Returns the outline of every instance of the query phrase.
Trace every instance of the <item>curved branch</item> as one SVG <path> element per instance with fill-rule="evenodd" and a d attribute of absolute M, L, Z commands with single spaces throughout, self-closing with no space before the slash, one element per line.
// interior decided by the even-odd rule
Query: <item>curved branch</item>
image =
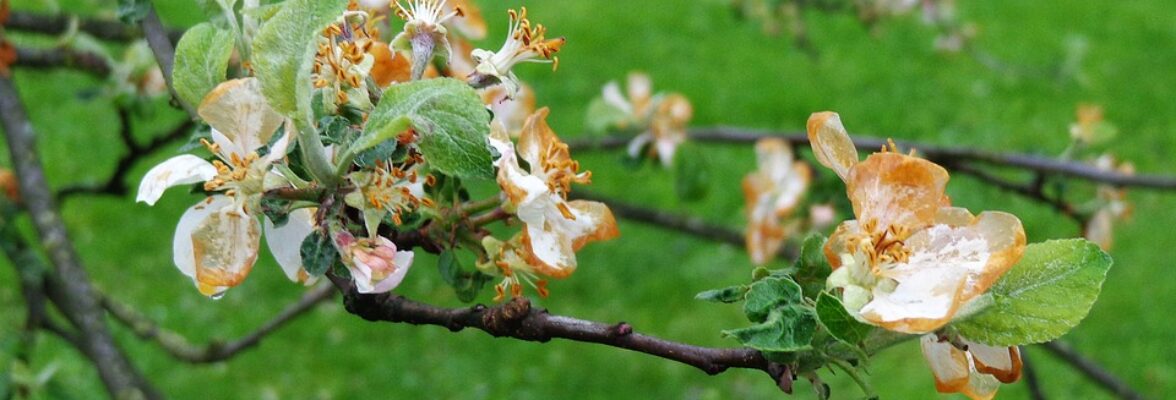
<path fill-rule="evenodd" d="M 945 167 L 973 177 L 980 181 L 1009 192 L 1014 193 L 1049 206 L 1059 213 L 1074 221 L 1078 226 L 1079 230 L 1083 230 L 1089 221 L 1089 217 L 1077 211 L 1075 207 L 1061 199 L 1049 196 L 1043 190 L 1043 185 L 1031 183 L 1027 184 L 1016 183 L 974 167 L 965 163 L 951 162 L 945 164 Z"/>
<path fill-rule="evenodd" d="M 1062 175 L 1115 186 L 1162 190 L 1176 190 L 1176 177 L 1156 175 L 1127 175 L 1112 171 L 1100 170 L 1094 166 L 1076 162 L 1069 162 L 1023 154 L 989 152 L 972 148 L 945 147 L 910 141 L 895 141 L 900 147 L 917 149 L 925 158 L 942 164 L 948 161 L 972 161 L 996 166 L 1009 167 L 1032 171 Z M 769 132 L 729 127 L 693 128 L 689 133 L 690 139 L 702 142 L 731 143 L 751 143 L 767 137 L 784 139 L 794 146 L 805 147 L 809 145 L 807 134 L 800 132 Z M 613 149 L 625 146 L 631 138 L 610 136 L 608 137 L 568 142 L 571 149 Z M 855 136 L 854 142 L 860 150 L 878 148 L 888 143 L 882 139 Z"/>
<path fill-rule="evenodd" d="M 193 118 L 197 118 L 197 114 L 194 105 L 188 104 L 180 98 L 174 88 L 172 74 L 174 63 L 175 51 L 172 40 L 168 37 L 168 33 L 162 24 L 153 6 L 148 2 L 147 6 L 149 10 L 141 22 L 141 26 L 148 44 L 157 62 L 160 67 L 173 101 Z"/>
<path fill-rule="evenodd" d="M 93 361 L 104 384 L 113 397 L 136 396 L 159 398 L 159 394 L 130 362 L 108 331 L 99 305 L 88 277 L 72 245 L 62 220 L 57 212 L 52 193 L 48 187 L 35 144 L 35 135 L 15 86 L 9 77 L 0 77 L 0 117 L 7 140 L 8 149 L 19 179 L 21 195 L 48 256 L 56 268 L 58 281 L 50 285 L 49 296 L 79 332 L 81 352 Z"/>
<path fill-rule="evenodd" d="M 78 51 L 66 48 L 56 48 L 40 49 L 20 47 L 16 47 L 16 60 L 13 67 L 44 69 L 64 68 L 81 70 L 99 78 L 104 78 L 110 75 L 112 69 L 103 56 L 94 53 Z"/>
<path fill-rule="evenodd" d="M 263 338 L 276 331 L 298 317 L 305 314 L 320 304 L 332 298 L 336 292 L 333 286 L 325 284 L 316 287 L 307 293 L 297 302 L 290 305 L 257 329 L 239 339 L 229 342 L 213 341 L 205 346 L 197 346 L 192 344 L 182 335 L 159 326 L 153 321 L 126 305 L 104 296 L 100 299 L 103 307 L 117 320 L 128 327 L 141 339 L 153 341 L 173 357 L 182 361 L 195 364 L 219 362 L 232 358 L 242 352 L 258 345 Z"/>
<path fill-rule="evenodd" d="M 69 31 L 71 19 L 76 19 L 78 24 L 78 30 L 86 33 L 98 39 L 110 41 L 126 42 L 142 38 L 142 31 L 137 27 L 126 25 L 119 21 L 63 15 L 47 15 L 27 12 L 13 11 L 4 27 L 10 30 L 51 35 L 59 35 Z M 167 35 L 172 42 L 177 42 L 184 32 L 177 30 L 168 30 Z"/>
<path fill-rule="evenodd" d="M 1123 381 L 1104 369 L 1095 362 L 1081 355 L 1070 345 L 1057 341 L 1041 344 L 1044 349 L 1081 372 L 1088 378 L 1121 399 L 1140 400 L 1142 396 Z"/>
<path fill-rule="evenodd" d="M 336 284 L 344 293 L 344 303 L 348 311 L 369 321 L 376 321 L 441 326 L 455 332 L 468 328 L 478 329 L 496 337 L 508 337 L 526 341 L 545 342 L 555 339 L 565 339 L 599 344 L 626 349 L 690 365 L 712 375 L 721 373 L 731 368 L 753 369 L 767 372 L 782 390 L 790 393 L 793 377 L 787 366 L 767 360 L 758 350 L 744 348 L 707 348 L 671 341 L 634 332 L 628 323 L 608 324 L 549 314 L 545 309 L 533 308 L 528 299 L 520 297 L 502 305 L 491 307 L 480 305 L 464 308 L 442 308 L 390 294 L 358 294 L 348 280 L 336 280 Z"/>
<path fill-rule="evenodd" d="M 61 201 L 65 201 L 77 195 L 98 195 L 125 196 L 130 190 L 126 182 L 127 175 L 131 172 L 132 167 L 142 158 L 154 153 L 171 143 L 188 135 L 195 127 L 195 122 L 188 119 L 184 120 L 165 134 L 154 138 L 146 144 L 140 144 L 134 141 L 131 132 L 130 118 L 126 110 L 118 109 L 119 117 L 122 124 L 120 138 L 128 150 L 118 160 L 112 173 L 104 182 L 96 184 L 80 184 L 65 187 L 59 190 L 57 196 Z"/>

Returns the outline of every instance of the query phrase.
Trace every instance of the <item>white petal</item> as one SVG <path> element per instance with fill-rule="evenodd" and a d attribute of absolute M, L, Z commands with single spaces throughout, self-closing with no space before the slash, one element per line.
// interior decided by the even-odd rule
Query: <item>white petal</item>
<path fill-rule="evenodd" d="M 821 164 L 834 170 L 836 174 L 844 180 L 848 179 L 850 168 L 859 161 L 856 148 L 837 114 L 832 112 L 820 112 L 812 114 L 807 124 L 807 133 L 815 156 Z"/>
<path fill-rule="evenodd" d="M 634 111 L 632 106 L 625 98 L 621 92 L 618 82 L 612 81 L 605 85 L 603 92 L 603 99 L 605 103 L 629 115 L 632 115 Z"/>
<path fill-rule="evenodd" d="M 170 158 L 149 170 L 140 184 L 136 201 L 154 205 L 162 195 L 165 190 L 174 186 L 190 184 L 207 181 L 216 176 L 217 170 L 207 161 L 195 156 L 186 154 Z"/>
<path fill-rule="evenodd" d="M 633 138 L 629 143 L 627 149 L 628 155 L 632 158 L 640 158 L 642 149 L 653 140 L 653 134 L 650 132 L 645 132 Z"/>
<path fill-rule="evenodd" d="M 268 218 L 265 219 L 265 238 L 268 247 L 285 274 L 291 281 L 304 284 L 309 286 L 315 283 L 317 279 L 309 277 L 304 268 L 300 252 L 302 243 L 315 229 L 313 210 L 304 208 L 292 211 L 286 224 L 276 228 Z"/>
<path fill-rule="evenodd" d="M 235 207 L 225 207 L 210 214 L 193 230 L 190 236 L 195 264 L 195 272 L 198 289 L 204 294 L 211 297 L 218 297 L 226 290 L 241 283 L 252 269 L 258 254 L 261 227 L 257 219 L 240 211 Z"/>
<path fill-rule="evenodd" d="M 198 114 L 211 126 L 223 134 L 234 143 L 245 153 L 252 152 L 265 145 L 284 120 L 276 111 L 271 108 L 261 92 L 260 82 L 254 77 L 224 81 L 205 97 L 198 109 Z M 246 155 L 238 153 L 239 157 Z"/>
<path fill-rule="evenodd" d="M 527 232 L 531 254 L 554 271 L 548 271 L 562 275 L 566 275 L 575 269 L 577 265 L 571 239 L 559 232 L 548 229 L 543 229 L 542 225 L 527 225 Z"/>
<path fill-rule="evenodd" d="M 665 168 L 672 166 L 673 159 L 677 148 L 681 141 L 672 135 L 671 137 L 663 137 L 658 139 L 655 144 L 659 159 Z"/>
<path fill-rule="evenodd" d="M 226 196 L 216 195 L 191 207 L 180 217 L 173 241 L 173 260 L 178 269 L 186 276 L 190 278 L 200 287 L 196 279 L 196 256 L 193 250 L 192 233 L 205 222 L 209 215 L 233 207 L 233 201 Z M 220 292 L 228 288 L 223 288 Z"/>
<path fill-rule="evenodd" d="M 923 355 L 933 374 L 938 392 L 946 393 L 958 392 L 966 386 L 970 380 L 971 370 L 966 353 L 956 348 L 949 342 L 939 342 L 935 334 L 922 335 L 920 342 Z"/>
<path fill-rule="evenodd" d="M 276 140 L 265 157 L 265 161 L 269 164 L 279 161 L 284 158 L 287 154 L 291 140 L 293 127 L 292 124 L 288 124 L 285 132 L 276 133 L 282 136 Z"/>
<path fill-rule="evenodd" d="M 225 159 L 231 159 L 234 154 L 239 158 L 244 159 L 247 153 L 237 144 L 227 136 L 214 128 L 211 128 L 210 133 L 213 143 L 217 145 L 220 150 L 218 155 Z"/>

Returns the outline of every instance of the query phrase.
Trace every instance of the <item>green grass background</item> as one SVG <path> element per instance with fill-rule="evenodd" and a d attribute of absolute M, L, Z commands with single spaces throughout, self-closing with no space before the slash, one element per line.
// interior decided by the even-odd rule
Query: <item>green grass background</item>
<path fill-rule="evenodd" d="M 539 104 L 552 106 L 551 125 L 566 138 L 582 132 L 585 107 L 608 80 L 622 79 L 629 70 L 648 71 L 659 90 L 683 92 L 695 103 L 695 126 L 726 125 L 798 131 L 812 111 L 838 110 L 850 131 L 941 144 L 1050 155 L 1065 148 L 1076 103 L 1100 103 L 1122 133 L 1111 149 L 1144 172 L 1176 174 L 1169 154 L 1176 149 L 1176 69 L 1176 17 L 1169 0 L 1053 2 L 961 1 L 960 15 L 980 26 L 979 48 L 1021 69 L 1046 69 L 1065 58 L 1067 43 L 1082 42 L 1088 49 L 1077 76 L 1059 78 L 991 69 L 966 56 L 941 55 L 932 50 L 933 31 L 914 18 L 889 21 L 871 31 L 849 16 L 806 15 L 819 58 L 809 58 L 784 39 L 765 36 L 756 24 L 740 20 L 719 0 L 628 1 L 530 1 L 531 18 L 569 39 L 556 74 L 540 66 L 519 68 L 538 93 Z M 198 366 L 178 364 L 153 345 L 136 340 L 123 328 L 114 329 L 136 364 L 173 398 L 435 398 L 439 399 L 654 398 L 714 399 L 783 397 L 762 372 L 734 370 L 712 378 L 687 366 L 608 347 L 562 341 L 540 344 L 493 338 L 478 332 L 451 333 L 442 328 L 369 323 L 346 313 L 338 304 L 326 304 L 229 362 Z M 77 198 L 64 205 L 63 215 L 96 286 L 197 342 L 242 336 L 299 297 L 304 288 L 289 284 L 269 256 L 260 261 L 248 281 L 217 302 L 202 298 L 171 264 L 171 235 L 181 212 L 197 199 L 176 191 L 151 209 L 128 198 Z M 628 321 L 640 331 L 700 345 L 733 346 L 717 332 L 744 324 L 738 308 L 697 302 L 691 296 L 705 289 L 747 281 L 751 267 L 742 249 L 703 241 L 621 220 L 622 239 L 588 246 L 580 255 L 581 269 L 570 279 L 552 284 L 552 297 L 541 303 L 556 313 L 603 321 Z M 1176 279 L 1171 279 L 1175 195 L 1135 191 L 1135 219 L 1119 226 L 1115 259 L 1102 296 L 1084 323 L 1065 339 L 1150 397 L 1159 398 L 1176 391 L 1176 350 L 1170 315 L 1176 302 Z M 117 120 L 109 103 L 82 96 L 97 81 L 80 73 L 19 70 L 16 77 L 37 131 L 51 186 L 103 180 L 123 150 L 117 141 Z M 633 202 L 693 214 L 734 227 L 742 225 L 742 202 L 738 181 L 755 163 L 749 147 L 717 146 L 704 150 L 711 167 L 710 196 L 697 203 L 676 200 L 670 173 L 654 168 L 624 168 L 615 152 L 575 154 L 596 178 L 591 190 Z M 958 176 L 948 187 L 956 203 L 976 210 L 1006 210 L 1021 216 L 1031 242 L 1075 235 L 1073 225 L 1048 209 Z M 873 361 L 870 379 L 884 399 L 937 398 L 917 345 L 909 343 L 890 349 Z M 56 338 L 42 335 L 35 365 L 61 367 L 55 379 L 81 398 L 97 397 L 102 388 L 92 368 Z M 1057 398 L 1107 398 L 1104 392 L 1039 349 L 1028 349 L 1048 395 Z M 459 305 L 433 268 L 434 258 L 422 255 L 399 293 L 438 304 Z M 19 331 L 23 308 L 12 267 L 0 265 L 0 339 Z M 202 19 L 191 1 L 157 1 L 165 23 L 185 27 Z M 497 48 L 506 20 L 501 10 L 520 2 L 480 0 L 493 32 L 483 46 Z M 137 122 L 140 138 L 159 133 L 182 116 L 161 104 L 154 116 Z M 113 1 L 59 1 L 65 11 L 89 15 L 114 8 Z M 836 399 L 861 396 L 846 378 L 825 373 Z M 149 166 L 175 153 L 170 149 L 138 163 L 129 183 L 134 187 Z M 1023 382 L 1003 387 L 1003 398 L 1027 398 Z M 45 9 L 40 0 L 17 0 L 14 9 Z M 796 398 L 812 398 L 808 383 L 798 383 Z M 49 44 L 22 36 L 22 44 Z"/>

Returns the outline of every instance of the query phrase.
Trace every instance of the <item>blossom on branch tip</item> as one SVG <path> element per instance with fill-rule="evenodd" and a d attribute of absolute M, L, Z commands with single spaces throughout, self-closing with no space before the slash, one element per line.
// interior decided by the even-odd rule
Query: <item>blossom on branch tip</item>
<path fill-rule="evenodd" d="M 279 129 L 285 120 L 267 104 L 260 91 L 260 84 L 254 77 L 223 82 L 207 96 L 198 109 L 198 113 L 211 127 L 212 141 L 203 143 L 217 158 L 210 162 L 193 155 L 180 155 L 167 160 L 149 170 L 139 187 L 137 200 L 153 206 L 167 188 L 203 182 L 204 191 L 215 193 L 186 210 L 178 223 L 173 245 L 174 260 L 180 271 L 192 279 L 202 294 L 216 298 L 243 281 L 256 261 L 262 229 L 257 217 L 261 215 L 260 203 L 272 165 L 285 157 L 291 135 Z M 289 246 L 297 248 L 301 242 L 271 242 L 271 252 L 284 255 Z M 283 262 L 283 267 L 292 280 L 305 283 L 308 279 L 300 279 L 292 262 Z M 303 218 L 294 213 L 291 220 Z M 291 222 L 297 224 L 314 223 L 305 221 Z"/>
<path fill-rule="evenodd" d="M 760 139 L 756 146 L 758 169 L 745 177 L 742 184 L 748 222 L 745 238 L 747 250 L 753 262 L 757 265 L 763 265 L 770 261 L 785 241 L 789 233 L 789 228 L 781 224 L 781 220 L 789 217 L 804 195 L 811 178 L 811 171 L 806 163 L 794 160 L 792 149 L 784 140 L 774 139 Z"/>
<path fill-rule="evenodd" d="M 392 290 L 400 284 L 411 267 L 414 260 L 414 253 L 410 251 L 400 251 L 392 240 L 379 236 L 368 238 L 356 239 L 347 234 L 337 240 L 343 263 L 349 270 L 359 293 L 384 293 Z"/>
<path fill-rule="evenodd" d="M 973 342 L 961 337 L 959 343 L 964 349 L 958 348 L 957 344 L 933 334 L 922 335 L 920 342 L 923 355 L 934 376 L 937 391 L 941 393 L 962 393 L 974 400 L 988 400 L 994 397 L 1001 383 L 1012 383 L 1019 379 L 1023 365 L 1018 347 L 995 347 Z"/>
<path fill-rule="evenodd" d="M 653 95 L 651 79 L 643 73 L 634 72 L 629 74 L 624 96 L 617 82 L 610 82 L 604 87 L 602 97 L 605 104 L 620 112 L 624 117 L 614 122 L 615 128 L 623 130 L 634 129 L 644 130 L 629 143 L 627 150 L 630 157 L 637 158 L 647 149 L 648 155 L 659 160 L 666 167 L 671 166 L 677 149 L 687 138 L 686 128 L 693 115 L 693 107 L 685 96 L 675 93 Z"/>
<path fill-rule="evenodd" d="M 1001 212 L 984 212 L 975 217 L 967 209 L 952 207 L 944 191 L 949 177 L 947 171 L 932 162 L 912 156 L 899 154 L 894 145 L 859 162 L 856 149 L 835 112 L 815 113 L 808 122 L 808 134 L 818 161 L 835 171 L 845 181 L 856 219 L 843 222 L 828 240 L 824 252 L 834 270 L 826 284 L 841 291 L 846 310 L 863 322 L 904 333 L 927 333 L 946 325 L 965 304 L 981 295 L 1020 259 L 1027 241 L 1020 220 L 1013 215 Z"/>
<path fill-rule="evenodd" d="M 566 200 L 572 183 L 590 183 L 590 172 L 579 172 L 579 163 L 570 158 L 567 144 L 561 142 L 545 121 L 549 110 L 543 107 L 527 119 L 517 146 L 513 146 L 504 132 L 495 129 L 490 142 L 501 156 L 495 163 L 499 169 L 497 181 L 508 203 L 525 226 L 520 238 L 524 258 L 537 274 L 558 278 L 569 276 L 577 268 L 575 252 L 589 242 L 615 238 L 619 234 L 612 212 L 603 203 L 580 200 Z M 526 162 L 527 168 L 521 167 L 519 159 Z"/>
<path fill-rule="evenodd" d="M 527 16 L 527 10 L 524 6 L 521 11 L 509 10 L 510 24 L 506 40 L 503 45 L 497 52 L 477 48 L 470 54 L 476 64 L 474 73 L 469 79 L 476 87 L 484 87 L 499 83 L 505 87 L 507 96 L 512 98 L 518 95 L 520 90 L 520 82 L 512 69 L 516 64 L 524 62 L 551 63 L 554 71 L 558 66 L 558 59 L 555 55 L 567 40 L 563 38 L 545 39 L 546 29 L 542 24 L 532 25 Z"/>
<path fill-rule="evenodd" d="M 415 163 L 397 166 L 381 161 L 376 163 L 375 167 L 350 173 L 346 178 L 358 189 L 347 194 L 344 199 L 349 206 L 361 210 L 369 237 L 377 234 L 380 223 L 390 214 L 394 224 L 401 225 L 403 214 L 434 206 L 432 200 L 426 195 L 424 187 L 429 178 L 419 174 L 421 164 Z"/>
<path fill-rule="evenodd" d="M 1127 199 L 1127 193 L 1125 189 L 1109 185 L 1098 185 L 1095 202 L 1099 206 L 1084 227 L 1084 237 L 1097 244 L 1104 250 L 1109 251 L 1113 245 L 1114 222 L 1129 219 L 1133 211 L 1133 206 Z M 1104 154 L 1095 161 L 1095 166 L 1102 171 L 1115 172 L 1130 176 L 1135 174 L 1134 164 L 1127 162 L 1117 163 L 1112 155 Z"/>

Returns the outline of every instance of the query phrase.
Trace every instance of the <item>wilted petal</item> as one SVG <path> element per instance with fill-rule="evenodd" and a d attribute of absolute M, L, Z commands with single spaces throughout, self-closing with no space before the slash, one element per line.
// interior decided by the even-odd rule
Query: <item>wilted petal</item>
<path fill-rule="evenodd" d="M 943 168 L 924 159 L 893 153 L 876 153 L 852 168 L 847 179 L 847 187 L 857 220 L 865 223 L 874 222 L 880 227 L 900 226 L 913 229 L 929 225 L 938 213 L 949 176 Z"/>
<path fill-rule="evenodd" d="M 345 263 L 349 268 L 359 293 L 382 293 L 392 290 L 401 283 L 407 272 L 411 267 L 414 257 L 414 253 L 410 251 L 398 251 L 394 243 L 383 237 L 376 237 L 372 239 L 363 239 L 350 246 L 348 250 L 350 254 L 344 258 Z"/>
<path fill-rule="evenodd" d="M 847 242 L 849 238 L 861 235 L 861 227 L 857 220 L 849 220 L 841 223 L 829 237 L 823 249 L 823 251 L 832 269 L 837 270 L 842 264 L 841 255 L 849 253 L 849 250 Z"/>
<path fill-rule="evenodd" d="M 529 163 L 532 170 L 532 172 L 541 167 L 541 160 L 546 157 L 543 153 L 551 146 L 559 141 L 555 134 L 546 121 L 549 111 L 547 106 L 538 110 L 527 119 L 520 135 L 518 143 L 516 147 L 518 155 Z"/>
<path fill-rule="evenodd" d="M 968 351 L 972 356 L 976 370 L 981 373 L 990 375 L 1003 383 L 1011 383 L 1017 381 L 1020 377 L 1022 365 L 1019 348 L 1015 346 L 1009 347 L 1001 347 L 989 346 L 964 339 L 962 340 L 968 347 Z"/>
<path fill-rule="evenodd" d="M 370 75 L 375 83 L 380 87 L 386 87 L 395 82 L 408 82 L 411 78 L 411 64 L 407 57 L 402 53 L 391 49 L 388 44 L 378 41 L 374 41 L 368 52 L 373 58 L 373 63 L 370 71 Z"/>
<path fill-rule="evenodd" d="M 629 115 L 632 115 L 634 111 L 632 106 L 622 93 L 619 84 L 614 81 L 610 81 L 604 86 L 602 96 L 605 103 Z"/>
<path fill-rule="evenodd" d="M 639 158 L 643 149 L 654 139 L 654 135 L 650 132 L 647 131 L 634 137 L 629 143 L 627 147 L 627 154 L 632 158 Z"/>
<path fill-rule="evenodd" d="M 962 391 L 968 385 L 971 375 L 971 371 L 966 352 L 956 348 L 949 342 L 940 342 L 935 334 L 922 335 L 920 342 L 923 355 L 934 376 L 937 391 L 941 393 L 954 393 Z"/>
<path fill-rule="evenodd" d="M 410 251 L 397 251 L 392 259 L 392 263 L 396 266 L 393 272 L 374 285 L 372 293 L 384 293 L 392 290 L 400 285 L 413 263 L 415 254 Z"/>
<path fill-rule="evenodd" d="M 303 208 L 292 211 L 286 224 L 276 228 L 267 217 L 264 222 L 265 230 L 265 237 L 268 247 L 285 274 L 291 281 L 309 286 L 315 283 L 318 279 L 310 277 L 304 268 L 301 257 L 301 244 L 315 229 L 314 217 L 312 209 Z"/>
<path fill-rule="evenodd" d="M 210 214 L 191 232 L 192 252 L 195 262 L 196 281 L 202 293 L 209 296 L 218 296 L 226 290 L 239 284 L 245 279 L 256 261 L 259 245 L 261 228 L 257 219 L 232 207 L 227 207 Z"/>
<path fill-rule="evenodd" d="M 169 159 L 149 170 L 140 184 L 136 201 L 154 205 L 162 195 L 165 190 L 174 186 L 190 184 L 207 181 L 218 175 L 215 167 L 207 161 L 192 155 L 180 155 Z"/>
<path fill-rule="evenodd" d="M 850 168 L 858 162 L 858 156 L 856 148 L 843 125 L 838 114 L 831 112 L 819 112 L 810 116 L 807 125 L 808 138 L 811 143 L 815 156 L 822 165 L 832 169 L 844 181 L 848 182 Z"/>
<path fill-rule="evenodd" d="M 990 400 L 994 398 L 1000 386 L 1000 382 L 992 376 L 974 371 L 971 374 L 968 384 L 959 391 L 973 400 Z"/>
<path fill-rule="evenodd" d="M 614 216 L 603 203 L 578 200 L 566 203 L 565 208 L 573 218 L 567 218 L 558 211 L 550 210 L 536 223 L 528 222 L 522 239 L 528 250 L 528 262 L 542 274 L 556 278 L 562 278 L 571 274 L 577 268 L 575 252 L 589 242 L 612 239 L 619 235 Z M 526 220 L 520 209 L 520 219 Z M 559 207 L 553 204 L 552 208 Z"/>
<path fill-rule="evenodd" d="M 259 81 L 253 77 L 226 81 L 219 85 L 205 97 L 197 113 L 213 128 L 221 133 L 238 146 L 243 153 L 253 152 L 268 143 L 271 136 L 283 122 L 283 117 L 270 107 L 262 93 Z M 237 154 L 242 158 L 247 154 Z"/>
<path fill-rule="evenodd" d="M 1084 234 L 1085 238 L 1098 245 L 1105 251 L 1109 251 L 1113 245 L 1113 240 L 1114 212 L 1109 208 L 1105 207 L 1098 210 L 1086 225 Z"/>
<path fill-rule="evenodd" d="M 475 40 L 480 40 L 484 39 L 487 33 L 487 26 L 480 10 L 473 2 L 466 0 L 449 0 L 447 10 L 452 10 L 457 7 L 461 7 L 463 15 L 453 18 L 449 24 L 453 26 L 459 32 L 468 39 Z"/>
<path fill-rule="evenodd" d="M 617 227 L 615 218 L 610 210 L 605 204 L 597 202 L 580 200 L 574 200 L 567 203 L 575 219 L 577 229 L 570 231 L 573 235 L 573 249 L 577 251 L 586 244 L 592 242 L 610 240 L 619 236 L 619 231 Z"/>

